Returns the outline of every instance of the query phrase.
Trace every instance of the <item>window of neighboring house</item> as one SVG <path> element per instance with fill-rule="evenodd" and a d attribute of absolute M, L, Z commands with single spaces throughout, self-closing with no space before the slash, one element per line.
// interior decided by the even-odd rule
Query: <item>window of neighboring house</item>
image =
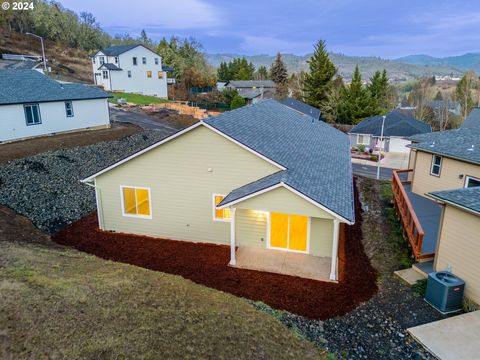
<path fill-rule="evenodd" d="M 430 174 L 436 176 L 440 176 L 442 161 L 442 157 L 438 155 L 432 155 L 432 161 Z"/>
<path fill-rule="evenodd" d="M 101 65 L 103 65 L 105 63 L 105 59 L 103 56 L 99 58 L 100 64 Z"/>
<path fill-rule="evenodd" d="M 160 59 L 156 58 L 153 60 L 155 61 L 155 65 L 158 65 L 159 64 L 159 60 Z"/>
<path fill-rule="evenodd" d="M 127 186 L 121 186 L 122 212 L 123 216 L 132 217 L 151 218 L 151 206 L 150 189 L 148 188 L 137 187 Z"/>
<path fill-rule="evenodd" d="M 102 73 L 103 79 L 108 79 L 108 72 L 107 70 L 103 70 Z"/>
<path fill-rule="evenodd" d="M 72 117 L 74 116 L 73 107 L 72 101 L 66 101 L 65 104 L 66 116 L 68 117 Z"/>
<path fill-rule="evenodd" d="M 158 78 L 161 79 L 163 78 L 163 71 L 158 71 Z"/>
<path fill-rule="evenodd" d="M 152 77 L 152 72 L 151 71 L 147 71 L 147 77 L 150 78 Z"/>
<path fill-rule="evenodd" d="M 142 57 L 142 64 L 147 64 L 147 60 L 146 57 Z"/>
<path fill-rule="evenodd" d="M 480 178 L 476 178 L 471 176 L 466 176 L 465 184 L 465 188 L 480 187 Z"/>
<path fill-rule="evenodd" d="M 215 194 L 213 194 L 213 220 L 216 221 L 230 221 L 231 219 L 231 214 L 230 209 L 218 209 L 217 206 L 220 202 L 224 199 L 225 195 Z"/>
<path fill-rule="evenodd" d="M 117 65 L 118 61 L 118 57 L 114 57 L 114 61 Z"/>
<path fill-rule="evenodd" d="M 357 137 L 357 144 L 362 145 L 369 145 L 370 143 L 370 135 L 358 134 Z"/>
<path fill-rule="evenodd" d="M 95 63 L 95 57 L 92 57 L 92 61 L 94 65 Z"/>
<path fill-rule="evenodd" d="M 132 77 L 131 71 L 127 71 L 127 75 L 129 79 L 130 78 Z"/>
<path fill-rule="evenodd" d="M 24 109 L 26 122 L 27 126 L 41 124 L 41 118 L 40 114 L 39 105 L 37 104 L 31 104 L 27 105 L 24 105 Z"/>
<path fill-rule="evenodd" d="M 132 57 L 133 65 L 137 65 L 137 57 Z"/>

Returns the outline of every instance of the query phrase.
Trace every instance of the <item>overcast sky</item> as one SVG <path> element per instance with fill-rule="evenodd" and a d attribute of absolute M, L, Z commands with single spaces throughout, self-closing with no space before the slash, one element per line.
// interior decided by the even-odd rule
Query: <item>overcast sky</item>
<path fill-rule="evenodd" d="M 137 37 L 143 28 L 151 38 L 157 40 L 164 36 L 168 38 L 173 35 L 184 37 L 193 36 L 203 44 L 205 51 L 213 53 L 273 54 L 279 51 L 283 53 L 305 54 L 312 51 L 312 46 L 319 38 L 326 39 L 329 50 L 350 55 L 369 55 L 391 58 L 412 54 L 427 54 L 435 56 L 445 56 L 462 54 L 466 52 L 480 52 L 480 1 L 475 0 L 270 0 L 124 0 L 59 0 L 65 7 L 75 11 L 88 11 L 94 14 L 104 29 L 112 35 L 127 32 Z"/>

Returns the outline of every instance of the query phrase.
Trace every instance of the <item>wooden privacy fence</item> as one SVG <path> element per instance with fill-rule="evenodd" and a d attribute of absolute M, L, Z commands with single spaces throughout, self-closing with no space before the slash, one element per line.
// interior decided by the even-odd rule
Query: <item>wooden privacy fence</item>
<path fill-rule="evenodd" d="M 392 187 L 395 210 L 400 220 L 401 220 L 405 235 L 406 235 L 412 248 L 415 258 L 418 260 L 424 257 L 421 252 L 424 235 L 424 232 L 420 223 L 416 215 L 413 207 L 407 195 L 404 185 L 410 183 L 409 178 L 410 178 L 409 174 L 414 170 L 409 169 L 407 170 L 393 170 Z M 402 181 L 400 176 L 405 174 L 407 179 Z"/>

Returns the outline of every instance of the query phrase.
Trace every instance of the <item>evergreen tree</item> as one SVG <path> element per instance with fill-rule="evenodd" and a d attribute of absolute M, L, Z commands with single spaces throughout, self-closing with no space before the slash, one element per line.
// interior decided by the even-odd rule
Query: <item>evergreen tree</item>
<path fill-rule="evenodd" d="M 261 65 L 258 69 L 256 78 L 259 80 L 265 80 L 269 79 L 269 76 L 267 68 L 265 66 Z"/>
<path fill-rule="evenodd" d="M 360 71 L 358 65 L 356 65 L 352 80 L 349 86 L 344 89 L 341 96 L 341 100 L 339 108 L 339 117 L 342 123 L 357 124 L 363 119 L 370 116 L 379 114 L 380 112 L 377 106 L 376 101 L 370 94 L 370 92 L 363 86 Z"/>
<path fill-rule="evenodd" d="M 477 85 L 477 75 L 473 71 L 469 71 L 464 74 L 462 78 L 458 83 L 456 89 L 456 96 L 461 106 L 462 114 L 464 121 L 472 109 L 474 105 L 474 101 L 472 95 L 472 91 Z"/>
<path fill-rule="evenodd" d="M 328 100 L 328 94 L 331 88 L 333 79 L 337 71 L 334 65 L 330 59 L 326 50 L 326 46 L 325 41 L 321 40 L 315 45 L 315 50 L 313 56 L 308 60 L 309 70 L 305 75 L 303 80 L 302 89 L 304 94 L 303 101 L 312 106 L 322 109 L 323 103 Z"/>
<path fill-rule="evenodd" d="M 271 67 L 270 71 L 270 75 L 271 79 L 275 82 L 277 86 L 276 91 L 276 98 L 285 98 L 288 94 L 288 71 L 286 66 L 283 61 L 280 53 L 278 53 Z"/>
<path fill-rule="evenodd" d="M 334 123 L 337 122 L 339 114 L 339 105 L 345 92 L 345 86 L 342 77 L 338 75 L 332 82 L 332 85 L 329 89 L 327 93 L 327 99 L 322 103 L 321 116 L 324 120 L 330 123 Z"/>
<path fill-rule="evenodd" d="M 246 105 L 245 99 L 238 95 L 235 95 L 232 99 L 230 106 L 231 110 L 236 109 Z"/>
<path fill-rule="evenodd" d="M 388 78 L 386 70 L 384 68 L 383 72 L 377 71 L 374 74 L 370 79 L 370 83 L 367 87 L 371 97 L 376 103 L 379 112 L 386 112 L 390 110 L 394 107 L 396 98 L 395 90 L 390 86 L 388 82 Z"/>
<path fill-rule="evenodd" d="M 218 81 L 222 82 L 226 82 L 232 79 L 231 78 L 230 72 L 228 66 L 226 62 L 221 62 L 219 67 L 217 71 L 217 77 Z"/>

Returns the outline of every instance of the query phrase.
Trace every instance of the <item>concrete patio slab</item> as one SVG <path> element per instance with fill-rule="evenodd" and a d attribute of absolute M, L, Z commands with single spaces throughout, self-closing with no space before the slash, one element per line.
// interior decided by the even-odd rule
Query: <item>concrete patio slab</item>
<path fill-rule="evenodd" d="M 475 311 L 419 326 L 407 329 L 408 332 L 431 353 L 438 358 L 442 360 L 471 360 L 480 358 L 480 311 Z"/>
<path fill-rule="evenodd" d="M 408 269 L 399 270 L 394 272 L 395 274 L 410 285 L 414 285 L 417 281 L 425 279 L 426 277 L 422 275 L 417 271 L 412 268 L 408 268 Z"/>
<path fill-rule="evenodd" d="M 278 250 L 247 247 L 239 247 L 236 251 L 236 258 L 237 262 L 235 267 L 246 269 L 255 270 L 301 277 L 304 278 L 322 281 L 329 281 L 331 259 L 327 257 L 318 257 L 306 254 Z"/>
<path fill-rule="evenodd" d="M 380 161 L 380 166 L 384 168 L 397 169 L 408 169 L 409 153 L 399 153 L 389 152 L 384 154 L 384 158 Z M 362 159 L 352 158 L 352 163 L 370 166 L 377 166 L 377 162 L 369 160 Z"/>

